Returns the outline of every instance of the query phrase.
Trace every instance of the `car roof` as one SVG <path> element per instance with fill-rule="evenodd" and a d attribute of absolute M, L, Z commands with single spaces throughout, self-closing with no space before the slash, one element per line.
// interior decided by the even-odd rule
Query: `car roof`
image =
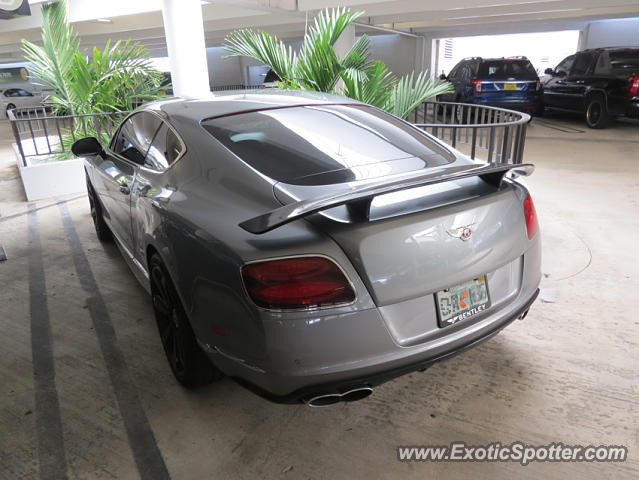
<path fill-rule="evenodd" d="M 486 61 L 495 62 L 493 61 L 519 60 L 528 61 L 529 59 L 525 56 L 513 56 L 509 57 L 495 57 L 491 58 L 475 57 L 471 57 L 465 58 L 461 61 L 473 61 L 488 62 Z"/>
<path fill-rule="evenodd" d="M 199 121 L 204 119 L 236 114 L 241 112 L 286 107 L 331 104 L 361 104 L 361 102 L 342 96 L 317 92 L 297 90 L 258 90 L 253 90 L 222 92 L 217 92 L 208 96 L 197 98 L 188 98 L 175 97 L 146 104 L 145 108 L 163 112 L 170 117 L 175 116 L 185 117 L 191 120 Z"/>
<path fill-rule="evenodd" d="M 632 50 L 639 50 L 639 46 L 613 46 L 611 47 L 600 47 L 582 50 L 576 53 L 592 52 L 605 51 Z"/>

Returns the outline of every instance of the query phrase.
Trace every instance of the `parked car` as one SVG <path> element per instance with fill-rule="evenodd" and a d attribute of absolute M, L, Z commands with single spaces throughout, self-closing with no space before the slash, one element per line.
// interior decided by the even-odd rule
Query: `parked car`
<path fill-rule="evenodd" d="M 540 98 L 541 83 L 535 69 L 529 60 L 524 56 L 504 58 L 485 58 L 477 57 L 467 58 L 459 62 L 450 72 L 448 76 L 442 74 L 441 79 L 450 81 L 455 87 L 454 93 L 439 96 L 440 101 L 449 101 L 501 107 L 531 113 L 536 112 L 540 107 Z"/>
<path fill-rule="evenodd" d="M 226 374 L 273 401 L 321 405 L 364 398 L 379 383 L 411 371 L 421 369 L 485 340 L 527 313 L 539 290 L 541 249 L 537 218 L 530 194 L 514 177 L 531 173 L 533 166 L 477 163 L 410 124 L 376 108 L 339 96 L 273 89 L 193 100 L 175 99 L 149 103 L 128 117 L 104 148 L 95 138 L 85 138 L 73 144 L 73 153 L 84 158 L 91 213 L 99 239 L 114 237 L 136 277 L 150 293 L 163 346 L 176 379 L 188 388 Z"/>
<path fill-rule="evenodd" d="M 261 86 L 261 88 L 278 88 L 278 84 L 275 82 L 281 81 L 280 77 L 271 69 L 269 69 L 267 73 L 264 76 L 264 80 Z"/>
<path fill-rule="evenodd" d="M 543 79 L 543 104 L 544 108 L 577 112 L 584 115 L 587 125 L 592 128 L 605 128 L 613 118 L 621 116 L 639 117 L 639 48 L 635 47 L 587 49 L 565 58 L 553 69 L 546 69 L 545 74 L 549 76 Z"/>
<path fill-rule="evenodd" d="M 25 107 L 36 106 L 41 106 L 43 102 L 43 97 L 41 94 L 32 92 L 21 88 L 9 88 L 0 90 L 0 110 L 6 117 L 8 110 Z"/>

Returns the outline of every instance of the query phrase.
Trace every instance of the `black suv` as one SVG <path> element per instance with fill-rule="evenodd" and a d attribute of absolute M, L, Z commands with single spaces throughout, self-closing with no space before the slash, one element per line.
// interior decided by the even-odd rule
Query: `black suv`
<path fill-rule="evenodd" d="M 542 78 L 543 86 L 543 104 L 545 108 L 578 112 L 584 114 L 588 126 L 592 128 L 605 128 L 612 118 L 620 116 L 639 117 L 639 48 L 627 47 L 628 48 L 617 47 L 584 50 L 566 58 L 553 69 L 547 69 L 544 73 L 550 76 Z"/>

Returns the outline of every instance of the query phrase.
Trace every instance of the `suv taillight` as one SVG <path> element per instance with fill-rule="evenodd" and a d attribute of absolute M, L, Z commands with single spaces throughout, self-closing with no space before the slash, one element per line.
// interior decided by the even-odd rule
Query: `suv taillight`
<path fill-rule="evenodd" d="M 473 79 L 472 78 L 471 83 L 474 88 L 474 91 L 477 93 L 481 93 L 482 91 L 482 81 L 478 79 Z"/>
<path fill-rule="evenodd" d="M 639 75 L 634 75 L 629 78 L 629 92 L 632 97 L 639 95 Z"/>
<path fill-rule="evenodd" d="M 523 208 L 527 231 L 528 238 L 532 239 L 539 229 L 538 220 L 534 204 L 532 198 L 530 194 L 528 194 L 525 199 L 523 203 Z"/>
<path fill-rule="evenodd" d="M 257 262 L 244 265 L 241 272 L 243 281 L 247 292 L 250 297 L 258 306 L 269 309 L 305 309 L 349 303 L 355 299 L 355 293 L 350 283 L 340 268 L 332 261 L 326 258 L 317 256 L 306 256 Z"/>

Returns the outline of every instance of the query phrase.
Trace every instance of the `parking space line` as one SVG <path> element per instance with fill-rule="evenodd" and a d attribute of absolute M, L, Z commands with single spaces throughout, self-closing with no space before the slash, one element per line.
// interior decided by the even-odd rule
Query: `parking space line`
<path fill-rule="evenodd" d="M 63 227 L 70 247 L 74 265 L 82 288 L 88 296 L 87 305 L 99 343 L 107 370 L 124 424 L 140 477 L 144 480 L 155 480 L 170 479 L 169 474 L 144 410 L 141 404 L 135 387 L 132 381 L 123 355 L 119 347 L 113 324 L 101 294 L 67 207 L 66 202 L 62 202 L 58 206 L 62 219 Z"/>
<path fill-rule="evenodd" d="M 47 301 L 44 269 L 36 208 L 34 204 L 29 204 L 28 221 L 29 241 L 28 270 L 29 286 L 31 342 L 35 392 L 36 428 L 37 432 L 39 471 L 40 479 L 63 480 L 67 478 L 67 467 L 58 395 L 56 387 L 51 328 Z"/>

